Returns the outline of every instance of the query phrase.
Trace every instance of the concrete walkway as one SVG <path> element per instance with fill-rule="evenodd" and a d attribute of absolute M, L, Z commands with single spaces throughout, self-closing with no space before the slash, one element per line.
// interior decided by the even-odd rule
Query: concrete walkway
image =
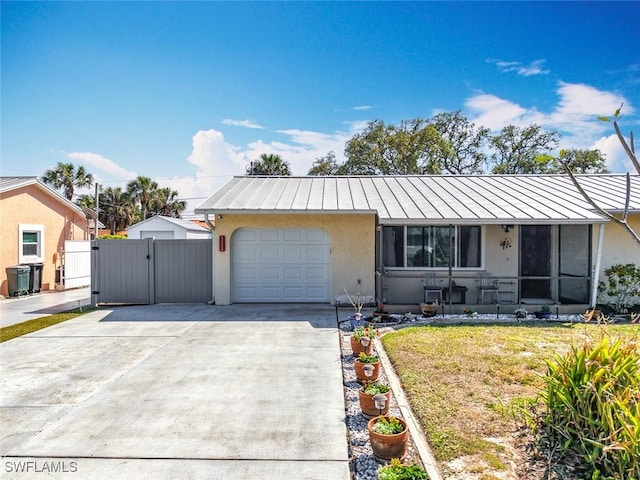
<path fill-rule="evenodd" d="M 44 291 L 40 293 L 27 296 L 8 298 L 0 301 L 0 327 L 3 327 L 60 312 L 76 309 L 80 307 L 90 305 L 91 297 L 89 287 L 63 291 Z"/>
<path fill-rule="evenodd" d="M 333 307 L 312 305 L 260 306 L 153 305 L 98 310 L 38 332 L 0 344 L 0 453 L 2 457 L 1 478 L 42 478 L 34 472 L 58 469 L 53 478 L 132 479 L 270 479 L 348 480 L 349 474 L 339 343 Z"/>

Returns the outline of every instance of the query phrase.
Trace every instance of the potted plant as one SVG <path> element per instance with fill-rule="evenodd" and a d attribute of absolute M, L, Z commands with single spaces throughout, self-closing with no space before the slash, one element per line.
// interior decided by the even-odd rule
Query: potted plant
<path fill-rule="evenodd" d="M 378 355 L 372 355 L 361 352 L 354 362 L 354 367 L 357 379 L 363 383 L 377 380 L 379 375 L 380 363 Z M 369 365 L 373 366 L 372 376 L 367 376 L 365 372 L 365 365 Z"/>
<path fill-rule="evenodd" d="M 354 355 L 357 356 L 363 352 L 367 354 L 371 353 L 373 345 L 373 339 L 377 337 L 378 332 L 375 328 L 370 326 L 365 327 L 361 326 L 356 328 L 355 328 L 350 338 L 351 348 Z M 369 339 L 369 342 L 365 347 L 362 343 L 362 337 Z"/>
<path fill-rule="evenodd" d="M 406 455 L 408 443 L 408 430 L 406 422 L 400 417 L 388 416 L 380 416 L 370 419 L 367 425 L 371 446 L 376 457 L 381 459 L 388 460 L 395 458 L 402 460 Z"/>
<path fill-rule="evenodd" d="M 521 307 L 515 310 L 514 313 L 517 319 L 524 319 L 528 316 L 528 312 L 525 308 Z"/>
<path fill-rule="evenodd" d="M 545 304 L 544 304 L 539 311 L 535 311 L 534 313 L 537 319 L 549 319 L 551 316 L 551 311 L 549 306 Z"/>
<path fill-rule="evenodd" d="M 428 303 L 421 303 L 421 307 L 422 315 L 426 317 L 433 317 L 437 314 L 439 305 L 438 302 L 432 303 L 434 302 L 430 302 Z"/>
<path fill-rule="evenodd" d="M 369 418 L 380 415 L 386 415 L 389 409 L 391 389 L 390 389 L 389 385 L 374 381 L 365 385 L 358 391 L 361 410 L 364 417 Z M 376 407 L 374 396 L 382 394 L 386 397 L 386 402 L 384 408 L 381 410 Z"/>
<path fill-rule="evenodd" d="M 390 314 L 385 309 L 385 308 L 384 304 L 379 304 L 375 311 L 374 309 L 373 315 L 374 317 L 378 317 L 381 319 L 388 318 Z"/>
<path fill-rule="evenodd" d="M 418 464 L 406 465 L 401 463 L 400 459 L 392 458 L 390 463 L 380 468 L 377 473 L 377 480 L 428 480 L 428 475 L 422 466 Z"/>

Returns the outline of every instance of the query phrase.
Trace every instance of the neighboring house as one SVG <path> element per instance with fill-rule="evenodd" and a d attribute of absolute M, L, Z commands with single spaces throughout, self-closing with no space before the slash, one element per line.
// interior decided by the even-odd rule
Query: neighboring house
<path fill-rule="evenodd" d="M 127 228 L 127 235 L 128 239 L 141 239 L 145 238 L 166 239 L 207 239 L 212 238 L 212 234 L 211 230 L 191 221 L 178 218 L 156 215 Z"/>
<path fill-rule="evenodd" d="M 272 177 L 235 177 L 194 210 L 215 222 L 214 263 L 215 302 L 221 304 L 248 302 L 332 302 L 347 289 L 392 304 L 416 304 L 424 300 L 425 282 L 446 295 L 452 286 L 451 302 L 461 303 L 463 293 L 466 304 L 491 303 L 553 303 L 583 307 L 594 303 L 599 272 L 615 263 L 640 262 L 640 248 L 624 230 L 599 214 L 583 199 L 567 175 L 444 175 L 432 176 Z M 581 184 L 608 212 L 621 212 L 625 205 L 626 175 L 580 175 Z M 640 177 L 633 175 L 629 223 L 640 231 Z M 483 292 L 479 287 L 486 282 L 490 291 Z"/>
<path fill-rule="evenodd" d="M 42 273 L 42 290 L 55 288 L 56 272 L 61 266 L 61 254 L 64 249 L 65 241 L 74 240 L 86 240 L 90 238 L 88 217 L 95 217 L 94 213 L 87 209 L 83 209 L 69 201 L 57 192 L 41 182 L 35 177 L 0 177 L 0 209 L 2 232 L 2 247 L 0 251 L 0 294 L 7 296 L 8 290 L 6 268 L 19 264 L 43 264 Z"/>

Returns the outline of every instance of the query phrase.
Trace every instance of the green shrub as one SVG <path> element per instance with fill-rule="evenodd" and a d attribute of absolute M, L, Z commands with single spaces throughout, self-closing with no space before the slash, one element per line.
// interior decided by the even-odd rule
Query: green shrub
<path fill-rule="evenodd" d="M 614 265 L 604 270 L 605 279 L 599 283 L 600 300 L 614 310 L 615 313 L 627 313 L 631 307 L 640 302 L 640 268 L 633 263 L 621 264 Z"/>
<path fill-rule="evenodd" d="M 362 363 L 375 363 L 379 362 L 379 357 L 375 355 L 370 355 L 363 352 L 361 352 L 357 358 L 358 361 Z"/>
<path fill-rule="evenodd" d="M 547 362 L 546 383 L 542 397 L 546 406 L 546 410 L 542 425 L 553 441 L 562 450 L 580 455 L 593 471 L 593 478 L 640 479 L 640 350 L 635 340 L 611 340 L 605 337 L 598 342 L 585 343 L 581 348 L 573 346 L 568 354 Z"/>
<path fill-rule="evenodd" d="M 377 480 L 428 480 L 428 476 L 423 467 L 417 464 L 407 465 L 402 464 L 398 458 L 393 458 L 390 463 L 380 468 L 377 473 Z"/>
<path fill-rule="evenodd" d="M 114 240 L 126 240 L 129 238 L 125 235 L 121 235 L 117 234 L 112 235 L 110 234 L 105 234 L 107 235 L 102 235 L 98 237 L 99 239 Z"/>

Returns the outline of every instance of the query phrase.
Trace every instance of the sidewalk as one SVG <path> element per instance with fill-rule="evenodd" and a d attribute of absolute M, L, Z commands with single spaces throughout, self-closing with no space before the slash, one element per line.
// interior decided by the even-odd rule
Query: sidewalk
<path fill-rule="evenodd" d="M 12 297 L 0 301 L 0 327 L 3 327 L 23 322 L 55 313 L 66 311 L 83 306 L 90 305 L 91 298 L 90 291 L 90 287 L 82 288 L 64 291 L 56 291 L 52 290 L 44 291 L 40 293 L 22 297 Z"/>

